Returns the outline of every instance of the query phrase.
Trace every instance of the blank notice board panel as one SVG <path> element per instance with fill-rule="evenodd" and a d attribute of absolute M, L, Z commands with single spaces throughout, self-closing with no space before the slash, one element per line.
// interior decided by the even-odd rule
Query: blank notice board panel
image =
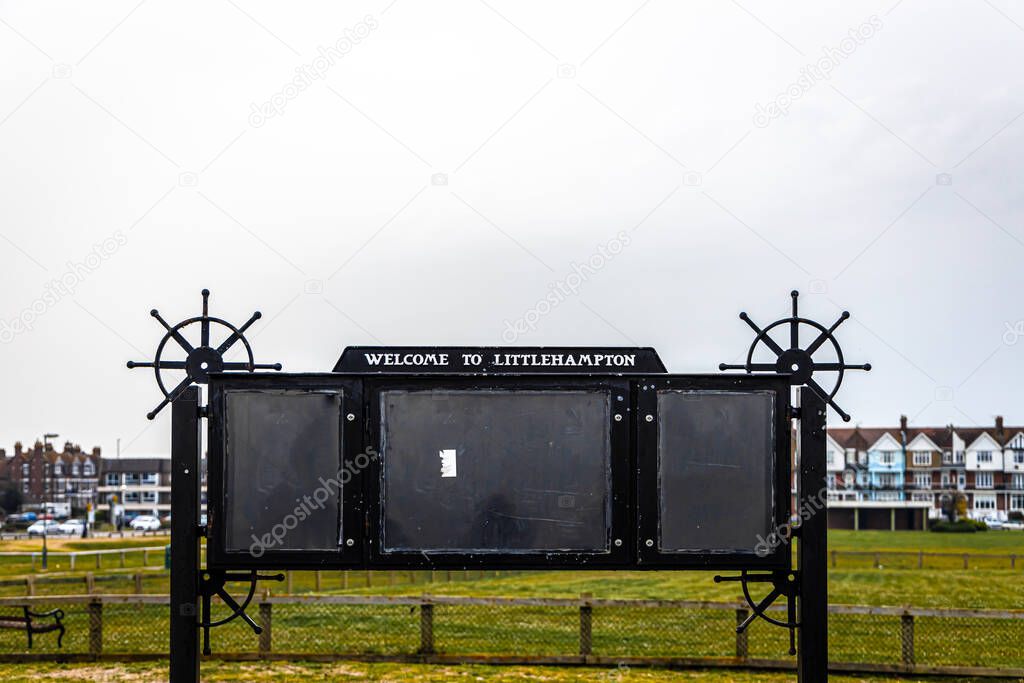
<path fill-rule="evenodd" d="M 287 390 L 230 390 L 225 393 L 226 414 L 225 473 L 225 549 L 229 552 L 246 551 L 253 555 L 282 551 L 337 550 L 339 545 L 341 484 L 339 477 L 342 419 L 342 392 L 338 390 L 307 391 Z"/>
<path fill-rule="evenodd" d="M 657 396 L 658 550 L 663 553 L 724 552 L 754 552 L 759 542 L 770 534 L 774 522 L 775 407 L 775 394 L 769 391 L 659 390 Z"/>
<path fill-rule="evenodd" d="M 386 389 L 379 394 L 381 443 L 380 498 L 381 552 L 501 554 L 558 552 L 609 553 L 611 540 L 611 391 L 598 389 L 562 390 L 472 389 L 433 388 L 424 390 Z"/>

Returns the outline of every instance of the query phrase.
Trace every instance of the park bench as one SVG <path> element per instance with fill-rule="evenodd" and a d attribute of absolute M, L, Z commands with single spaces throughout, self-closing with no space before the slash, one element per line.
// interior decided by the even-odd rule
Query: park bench
<path fill-rule="evenodd" d="M 22 606 L 22 616 L 0 614 L 0 629 L 24 630 L 27 634 L 28 648 L 32 647 L 33 634 L 59 631 L 57 644 L 60 648 L 65 629 L 62 620 L 65 613 L 59 609 L 52 610 L 48 612 L 39 613 L 31 611 L 28 606 Z M 52 616 L 52 623 L 43 623 L 38 621 Z"/>

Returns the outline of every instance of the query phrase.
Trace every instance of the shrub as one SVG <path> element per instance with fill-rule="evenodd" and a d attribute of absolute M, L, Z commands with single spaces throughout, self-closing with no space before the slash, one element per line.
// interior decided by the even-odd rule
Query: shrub
<path fill-rule="evenodd" d="M 951 522 L 944 520 L 937 520 L 930 525 L 929 530 L 937 532 L 960 533 L 971 533 L 988 530 L 988 526 L 982 521 L 965 518 L 961 518 L 955 522 Z"/>

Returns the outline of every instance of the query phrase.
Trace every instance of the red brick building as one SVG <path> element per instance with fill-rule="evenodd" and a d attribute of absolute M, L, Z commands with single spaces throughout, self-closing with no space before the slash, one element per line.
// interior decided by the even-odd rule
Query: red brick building
<path fill-rule="evenodd" d="M 84 508 L 87 503 L 95 502 L 98 485 L 101 451 L 99 447 L 94 447 L 91 452 L 85 452 L 77 445 L 66 441 L 62 451 L 56 451 L 52 446 L 37 441 L 31 449 L 25 450 L 20 442 L 15 444 L 13 454 L 8 454 L 4 449 L 0 449 L 0 487 L 9 481 L 21 492 L 23 505 L 37 505 L 48 502 L 60 503 L 69 502 L 73 508 Z"/>

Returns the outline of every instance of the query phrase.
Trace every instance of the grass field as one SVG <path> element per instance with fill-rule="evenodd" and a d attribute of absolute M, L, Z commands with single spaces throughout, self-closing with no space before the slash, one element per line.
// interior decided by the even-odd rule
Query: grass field
<path fill-rule="evenodd" d="M 926 532 L 839 532 L 831 533 L 831 550 L 881 552 L 880 567 L 874 567 L 874 557 L 839 557 L 837 568 L 829 570 L 830 603 L 892 606 L 1024 609 L 1024 558 L 1013 571 L 1000 555 L 1024 554 L 1024 533 L 937 534 Z M 478 573 L 440 572 L 427 584 L 427 572 L 376 572 L 369 587 L 366 572 L 349 572 L 345 589 L 341 572 L 322 572 L 322 593 L 406 594 L 574 598 L 585 592 L 597 598 L 660 598 L 733 601 L 741 597 L 736 584 L 715 584 L 707 572 L 579 572 L 520 572 L 480 578 Z M 528 667 L 457 667 L 361 664 L 253 666 L 210 662 L 202 668 L 208 680 L 512 680 L 567 681 L 581 680 L 792 681 L 791 674 L 756 674 L 720 671 L 686 672 Z M 351 651 L 353 645 L 382 653 L 416 651 L 418 619 L 407 607 L 351 607 L 318 611 L 280 604 L 274 611 L 275 649 L 294 643 L 292 651 L 321 652 Z M 439 642 L 458 651 L 533 654 L 566 654 L 577 646 L 576 618 L 551 608 L 438 608 L 436 629 Z M 595 648 L 604 654 L 724 656 L 731 645 L 732 613 L 694 614 L 683 624 L 676 613 L 595 611 Z M 954 641 L 947 640 L 951 624 L 923 619 L 919 622 L 918 647 L 928 662 L 955 664 L 991 664 L 1019 661 L 1019 639 L 1015 630 L 994 632 L 991 623 L 955 624 L 960 630 Z M 832 622 L 830 637 L 833 654 L 857 661 L 891 661 L 898 653 L 898 619 L 888 621 L 843 615 Z M 160 652 L 166 641 L 165 612 L 157 607 L 110 607 L 103 617 L 106 652 Z M 751 656 L 777 657 L 784 653 L 785 631 L 756 623 L 751 632 Z M 256 647 L 252 633 L 235 623 L 215 633 L 215 651 L 250 652 Z M 56 540 L 53 549 L 129 548 L 157 544 L 155 539 Z M 165 675 L 161 665 L 113 665 L 109 680 L 162 680 Z M 946 563 L 930 557 L 922 570 L 917 562 L 884 555 L 888 551 L 971 553 L 970 569 L 965 570 L 959 557 Z M 57 672 L 44 666 L 3 666 L 2 680 L 45 680 Z M 98 593 L 133 592 L 131 576 L 139 567 L 130 559 L 125 570 L 103 569 L 103 573 L 122 573 L 125 580 L 97 584 Z M 106 668 L 92 665 L 59 670 L 63 679 L 104 680 Z M 81 615 L 71 616 L 66 647 L 85 648 L 86 629 Z M 159 568 L 146 571 L 145 592 L 167 593 L 167 574 Z M 294 593 L 311 592 L 315 583 L 312 572 L 294 573 Z M 36 585 L 37 594 L 81 593 L 80 585 Z M 0 561 L 0 579 L 25 576 L 25 567 Z M 3 542 L 0 550 L 38 550 L 39 541 Z M 495 623 L 515 625 L 513 641 L 495 638 Z M 51 575 L 83 576 L 85 569 L 71 573 L 52 564 Z M 285 593 L 284 584 L 265 584 L 275 593 Z M 17 594 L 18 586 L 6 586 L 1 594 Z M 0 637 L 1 649 L 19 646 Z M 150 558 L 152 564 L 162 563 L 162 555 Z M 950 649 L 952 641 L 967 650 Z M 49 652 L 48 643 L 36 648 Z"/>
<path fill-rule="evenodd" d="M 759 673 L 725 670 L 672 671 L 640 668 L 608 669 L 567 667 L 463 666 L 345 663 L 331 664 L 277 662 L 270 666 L 263 664 L 209 662 L 202 665 L 203 680 L 299 683 L 310 681 L 374 681 L 444 683 L 454 681 L 498 683 L 528 681 L 539 683 L 603 682 L 608 683 L 645 683 L 653 681 L 669 683 L 790 683 L 794 678 L 793 673 Z M 39 681 L 83 681 L 141 683 L 165 681 L 167 677 L 167 662 L 75 665 L 33 664 L 3 665 L 2 675 L 5 683 L 33 683 Z M 836 683 L 878 683 L 894 679 L 871 677 L 831 676 L 830 680 Z M 899 680 L 938 683 L 955 679 L 907 677 Z"/>

